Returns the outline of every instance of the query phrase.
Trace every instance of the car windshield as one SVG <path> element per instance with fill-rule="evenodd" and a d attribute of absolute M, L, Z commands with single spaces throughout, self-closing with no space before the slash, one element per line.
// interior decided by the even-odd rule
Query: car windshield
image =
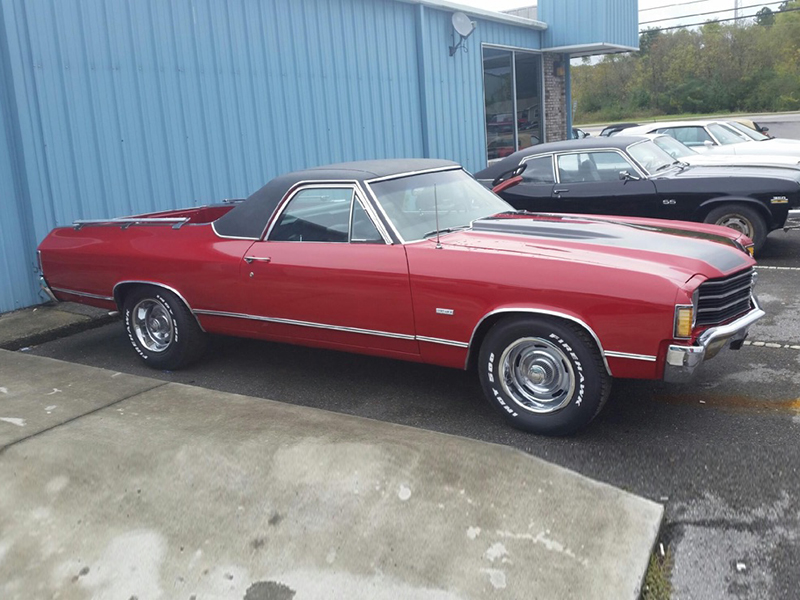
<path fill-rule="evenodd" d="M 672 156 L 663 150 L 650 140 L 636 143 L 628 147 L 628 152 L 647 172 L 651 174 L 664 169 L 677 162 Z"/>
<path fill-rule="evenodd" d="M 667 135 L 660 135 L 653 138 L 653 143 L 670 155 L 673 159 L 679 159 L 692 156 L 698 154 L 698 153 L 672 137 Z"/>
<path fill-rule="evenodd" d="M 729 126 L 734 128 L 742 133 L 748 137 L 757 141 L 761 141 L 769 139 L 768 137 L 755 130 L 740 123 L 731 121 L 726 123 Z"/>
<path fill-rule="evenodd" d="M 437 229 L 437 211 L 439 232 L 468 227 L 474 220 L 515 209 L 484 187 L 462 170 L 450 170 L 403 177 L 374 183 L 370 185 L 381 207 L 404 241 L 419 240 L 434 234 Z"/>
<path fill-rule="evenodd" d="M 708 129 L 712 135 L 716 138 L 721 145 L 737 144 L 747 141 L 752 141 L 752 139 L 737 131 L 719 123 L 713 123 L 708 125 Z"/>

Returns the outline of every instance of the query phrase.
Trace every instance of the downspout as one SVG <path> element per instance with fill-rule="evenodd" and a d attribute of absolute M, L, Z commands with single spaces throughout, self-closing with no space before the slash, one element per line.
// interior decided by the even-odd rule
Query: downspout
<path fill-rule="evenodd" d="M 427 65 L 428 51 L 425 32 L 426 24 L 426 7 L 422 4 L 417 5 L 416 34 L 418 73 L 420 100 L 420 110 L 423 158 L 430 158 L 429 102 L 428 95 L 428 72 Z"/>
<path fill-rule="evenodd" d="M 569 55 L 564 55 L 565 73 L 564 79 L 566 106 L 566 122 L 567 132 L 566 130 L 567 139 L 572 139 L 573 119 L 573 107 L 571 89 L 571 68 Z"/>

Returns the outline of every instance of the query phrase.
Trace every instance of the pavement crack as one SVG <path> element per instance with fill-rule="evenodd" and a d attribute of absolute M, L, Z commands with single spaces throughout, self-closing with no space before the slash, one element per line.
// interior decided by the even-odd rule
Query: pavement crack
<path fill-rule="evenodd" d="M 125 401 L 168 385 L 173 382 L 165 381 L 144 390 L 140 390 L 120 399 L 96 408 L 85 413 L 78 415 L 22 438 L 0 447 L 0 458 L 10 448 L 16 445 L 78 420 L 119 404 Z"/>

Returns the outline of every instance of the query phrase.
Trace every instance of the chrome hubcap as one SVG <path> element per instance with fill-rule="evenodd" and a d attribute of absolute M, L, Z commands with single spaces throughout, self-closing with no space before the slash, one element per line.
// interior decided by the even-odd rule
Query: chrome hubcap
<path fill-rule="evenodd" d="M 736 214 L 728 214 L 717 221 L 716 224 L 730 228 L 739 232 L 751 238 L 752 239 L 754 233 L 752 223 L 742 215 Z"/>
<path fill-rule="evenodd" d="M 136 304 L 132 312 L 132 326 L 138 342 L 148 350 L 152 352 L 163 352 L 171 345 L 174 335 L 174 327 L 172 318 L 167 308 L 161 303 L 152 299 L 145 299 Z"/>
<path fill-rule="evenodd" d="M 500 358 L 500 366 L 501 384 L 505 393 L 522 409 L 539 414 L 556 412 L 566 406 L 572 398 L 575 388 L 575 376 L 573 367 L 568 357 L 562 349 L 548 340 L 540 338 L 521 338 L 507 347 Z"/>

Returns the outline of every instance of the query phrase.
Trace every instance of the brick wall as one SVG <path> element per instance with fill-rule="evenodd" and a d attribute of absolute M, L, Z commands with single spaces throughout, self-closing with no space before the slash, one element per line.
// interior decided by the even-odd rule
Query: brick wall
<path fill-rule="evenodd" d="M 544 53 L 543 58 L 544 82 L 545 97 L 544 108 L 546 135 L 546 143 L 568 139 L 567 132 L 566 95 L 565 77 L 554 73 L 555 63 L 560 63 L 562 67 L 562 74 L 566 69 L 566 57 L 559 54 L 550 54 Z"/>

